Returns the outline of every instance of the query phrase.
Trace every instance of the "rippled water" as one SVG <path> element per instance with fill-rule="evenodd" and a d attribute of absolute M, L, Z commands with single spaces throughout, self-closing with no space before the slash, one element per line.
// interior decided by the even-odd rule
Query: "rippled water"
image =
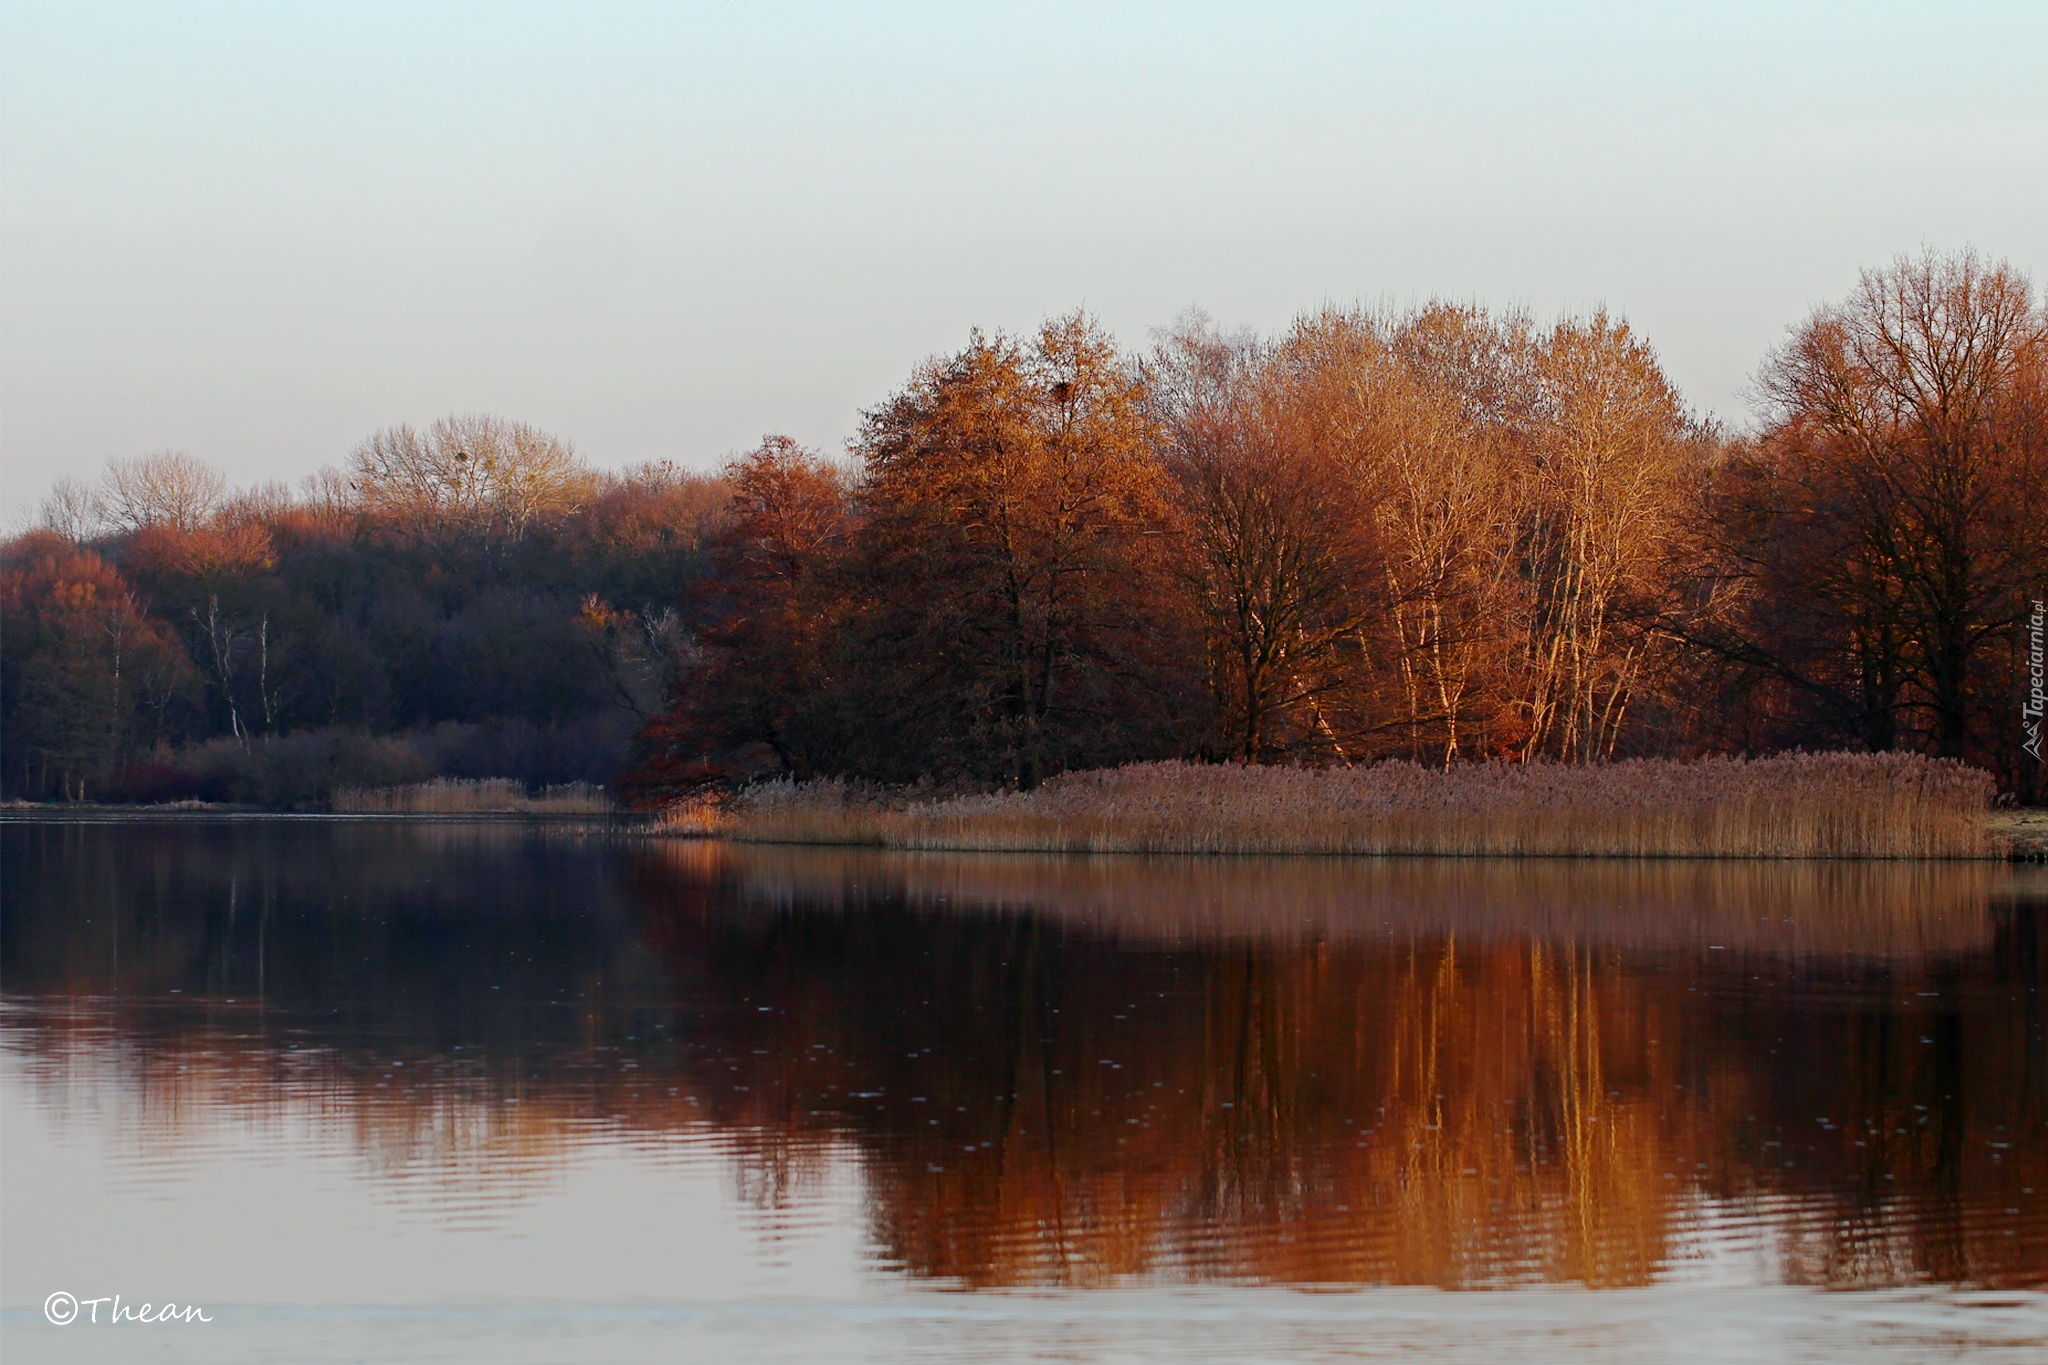
<path fill-rule="evenodd" d="M 0 1325 L 9 1361 L 133 1358 L 359 1360 L 1330 1360 L 1382 1354 L 1446 1360 L 2048 1360 L 2048 1023 L 2041 944 L 2048 878 L 2013 866 L 998 858 L 610 841 L 597 831 L 502 824 L 229 820 L 0 823 Z M 53 1292 L 204 1306 L 213 1323 L 50 1326 L 42 1303 Z"/>

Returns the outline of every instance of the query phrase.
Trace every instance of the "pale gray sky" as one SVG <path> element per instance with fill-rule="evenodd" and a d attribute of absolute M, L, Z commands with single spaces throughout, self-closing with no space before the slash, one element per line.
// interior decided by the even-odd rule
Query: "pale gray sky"
<path fill-rule="evenodd" d="M 1740 423 L 1745 379 L 1788 324 L 1900 250 L 1969 243 L 2030 270 L 2048 269 L 2048 6 L 2041 3 L 1121 5 L 468 4 L 35 4 L 4 0 L 0 19 L 0 512 L 15 516 L 61 473 L 94 474 L 106 457 L 178 447 L 246 480 L 302 477 L 380 426 L 458 411 L 494 411 L 556 430 L 601 464 L 662 457 L 705 465 L 775 429 L 834 450 L 920 356 L 961 345 L 971 327 L 1029 329 L 1046 314 L 1085 304 L 1130 344 L 1192 304 L 1228 323 L 1270 328 L 1323 301 L 1402 302 L 1439 294 L 1550 313 L 1607 305 L 1647 332 L 1694 403 Z"/>

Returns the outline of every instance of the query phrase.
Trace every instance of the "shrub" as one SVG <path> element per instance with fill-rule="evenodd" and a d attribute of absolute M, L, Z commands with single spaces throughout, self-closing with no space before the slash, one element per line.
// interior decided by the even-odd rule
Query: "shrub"
<path fill-rule="evenodd" d="M 523 784 L 505 779 L 438 779 L 423 783 L 376 789 L 353 788 L 336 791 L 332 805 L 337 812 L 369 814 L 452 814 L 507 813 L 562 815 L 607 815 L 614 809 L 609 794 L 600 786 L 580 782 L 547 787 L 530 796 Z"/>

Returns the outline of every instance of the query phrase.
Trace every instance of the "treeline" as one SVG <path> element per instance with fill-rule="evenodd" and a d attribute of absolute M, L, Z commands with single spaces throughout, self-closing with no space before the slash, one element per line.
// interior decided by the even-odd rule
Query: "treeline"
<path fill-rule="evenodd" d="M 1641 338 L 1604 314 L 1555 324 L 1442 303 L 1400 313 L 1319 312 L 1274 339 L 1225 334 L 1195 318 L 1133 357 L 1076 314 L 1025 340 L 985 337 L 930 363 L 866 418 L 847 466 L 773 440 L 728 467 L 732 502 L 707 547 L 714 566 L 691 616 L 702 652 L 645 738 L 639 785 L 652 795 L 764 771 L 1031 786 L 1048 773 L 1164 755 L 1323 763 L 1396 756 L 1435 766 L 1478 758 L 1595 760 L 1630 754 L 1770 751 L 1793 746 L 1924 750 L 1985 764 L 2007 788 L 2038 792 L 2038 764 L 2021 750 L 2025 619 L 2048 571 L 2048 325 L 2027 279 L 1969 255 L 1902 260 L 1802 323 L 1760 372 L 1769 415 L 1756 433 L 1733 438 L 1693 418 Z"/>
<path fill-rule="evenodd" d="M 1761 366 L 1759 428 L 1731 435 L 1693 417 L 1640 336 L 1605 314 L 1551 324 L 1468 306 L 1315 312 L 1275 338 L 1225 333 L 1193 317 L 1131 354 L 1078 313 L 1025 338 L 986 335 L 926 364 L 865 419 L 844 461 L 772 437 L 710 478 L 659 468 L 601 476 L 543 433 L 483 418 L 379 434 L 300 492 L 229 493 L 196 464 L 164 457 L 112 467 L 98 488 L 59 487 L 38 530 L 5 547 L 7 784 L 24 795 L 113 792 L 208 742 L 231 786 L 294 740 L 330 770 L 376 736 L 405 735 L 413 768 L 542 781 L 616 774 L 649 802 L 774 773 L 1028 788 L 1054 772 L 1159 757 L 1326 763 L 1399 756 L 1425 764 L 1817 748 L 1920 749 L 1981 764 L 2010 792 L 2040 794 L 2039 761 L 2023 748 L 2030 612 L 2048 589 L 2048 312 L 2011 267 L 1932 253 L 1867 273 L 1849 298 L 1811 314 Z M 305 734 L 364 737 L 320 749 Z"/>
<path fill-rule="evenodd" d="M 701 569 L 703 530 L 724 502 L 722 480 L 661 465 L 603 474 L 581 463 L 567 445 L 529 427 L 484 417 L 378 432 L 339 469 L 324 470 L 295 492 L 276 485 L 238 492 L 201 462 L 173 453 L 113 462 L 95 485 L 61 482 L 44 505 L 43 526 L 6 544 L 0 577 L 7 645 L 0 661 L 5 786 L 10 796 L 151 800 L 198 797 L 288 805 L 324 802 L 335 788 L 422 780 L 439 774 L 515 778 L 534 784 L 614 778 L 635 729 L 658 708 L 688 641 L 674 603 Z"/>

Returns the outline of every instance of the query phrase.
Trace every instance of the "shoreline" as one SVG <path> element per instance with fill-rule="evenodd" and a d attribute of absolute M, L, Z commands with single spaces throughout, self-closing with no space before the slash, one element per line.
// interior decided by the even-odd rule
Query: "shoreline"
<path fill-rule="evenodd" d="M 2048 807 L 2035 807 L 1992 811 L 1989 824 L 1992 836 L 2005 844 L 2004 860 L 2011 862 L 2048 862 Z"/>
<path fill-rule="evenodd" d="M 226 804 L 185 806 L 20 803 L 0 807 L 0 823 L 105 823 L 131 821 L 169 824 L 233 821 L 280 821 L 418 823 L 471 823 L 516 821 L 521 823 L 616 825 L 641 823 L 635 816 L 616 814 L 539 812 L 524 811 L 374 812 L 301 811 Z"/>
<path fill-rule="evenodd" d="M 1825 863 L 1868 864 L 2015 864 L 2048 863 L 2048 836 L 2012 841 L 2005 849 L 1979 854 L 1936 855 L 1695 853 L 1691 852 L 1653 853 L 1462 852 L 1429 850 L 1301 851 L 1238 851 L 1159 849 L 1093 849 L 948 845 L 939 843 L 899 844 L 870 839 L 766 837 L 729 831 L 680 831 L 638 827 L 627 832 L 646 838 L 721 841 L 753 847 L 823 848 L 909 854 L 939 854 L 960 856 L 1214 859 L 1220 861 L 1279 859 L 1308 861 L 1383 860 L 1566 862 Z M 1993 837 L 1999 836 L 1999 826 L 1993 822 Z"/>
<path fill-rule="evenodd" d="M 517 824 L 598 827 L 617 837 L 653 840 L 720 840 L 755 846 L 862 849 L 882 852 L 1107 857 L 1187 857 L 1226 860 L 1273 858 L 1312 860 L 1373 859 L 1442 859 L 1557 862 L 1563 861 L 1929 863 L 2048 863 L 2048 807 L 1997 810 L 1988 814 L 1989 835 L 2002 848 L 1976 855 L 1767 854 L 1506 852 L 1465 852 L 1424 850 L 1298 851 L 1130 849 L 906 845 L 871 836 L 803 838 L 749 833 L 742 829 L 663 828 L 659 815 L 624 810 L 607 814 L 506 811 L 397 812 L 282 811 L 242 805 L 148 805 L 11 803 L 0 806 L 0 824 L 283 822 L 398 824 Z"/>

